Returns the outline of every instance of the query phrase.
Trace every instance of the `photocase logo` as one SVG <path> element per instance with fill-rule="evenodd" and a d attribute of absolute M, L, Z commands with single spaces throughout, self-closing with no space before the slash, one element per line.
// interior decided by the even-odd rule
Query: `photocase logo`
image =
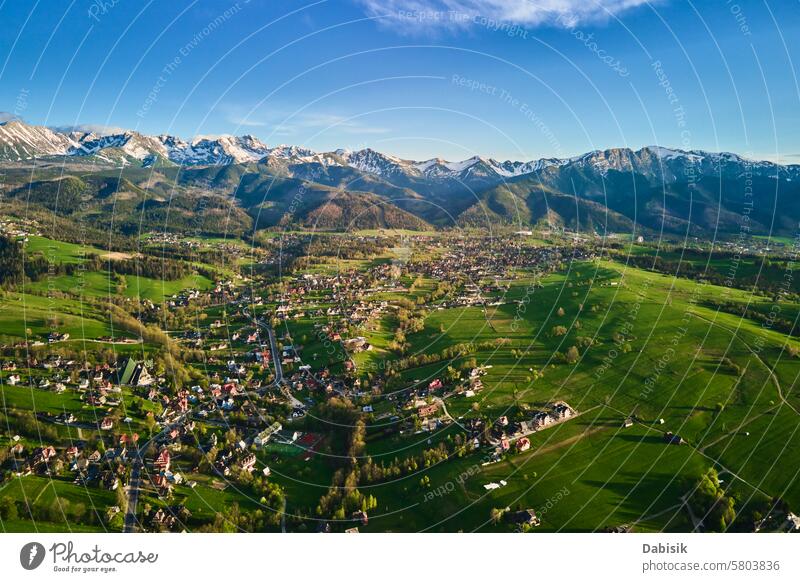
<path fill-rule="evenodd" d="M 43 545 L 37 542 L 30 542 L 23 546 L 20 552 L 20 562 L 23 568 L 27 570 L 33 570 L 40 566 L 45 557 L 45 549 Z"/>

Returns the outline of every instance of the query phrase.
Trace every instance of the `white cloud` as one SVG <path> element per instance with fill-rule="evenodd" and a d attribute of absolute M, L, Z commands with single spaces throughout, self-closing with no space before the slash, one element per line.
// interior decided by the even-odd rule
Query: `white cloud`
<path fill-rule="evenodd" d="M 268 125 L 268 123 L 264 121 L 255 120 L 247 118 L 231 117 L 228 121 L 242 127 L 264 127 Z"/>
<path fill-rule="evenodd" d="M 265 116 L 255 113 L 248 113 L 244 116 L 240 107 L 227 106 L 226 111 L 226 118 L 228 122 L 238 127 L 263 127 L 271 129 L 272 135 L 291 136 L 317 131 L 329 131 L 347 134 L 380 134 L 387 133 L 389 129 L 364 123 L 357 119 L 351 119 L 345 116 L 336 114 L 303 112 L 293 114 L 274 111 Z"/>
<path fill-rule="evenodd" d="M 379 22 L 406 27 L 407 31 L 425 31 L 434 28 L 466 28 L 472 26 L 494 27 L 498 28 L 504 24 L 534 27 L 544 25 L 571 27 L 580 24 L 602 22 L 632 8 L 661 1 L 657 0 L 356 0 L 364 6 L 370 16 L 379 17 Z"/>
<path fill-rule="evenodd" d="M 75 125 L 55 126 L 51 128 L 51 129 L 61 132 L 77 132 L 94 133 L 101 136 L 112 135 L 123 133 L 126 131 L 124 128 L 97 124 L 79 124 Z"/>
<path fill-rule="evenodd" d="M 4 123 L 10 121 L 21 121 L 21 117 L 15 114 L 8 112 L 4 111 L 0 111 L 0 123 Z"/>
<path fill-rule="evenodd" d="M 320 113 L 302 113 L 288 120 L 286 124 L 280 124 L 285 129 L 293 127 L 309 129 L 314 129 L 327 130 L 325 129 L 337 130 L 344 133 L 362 134 L 366 133 L 373 134 L 387 133 L 388 129 L 381 127 L 367 125 L 358 121 L 341 115 Z"/>

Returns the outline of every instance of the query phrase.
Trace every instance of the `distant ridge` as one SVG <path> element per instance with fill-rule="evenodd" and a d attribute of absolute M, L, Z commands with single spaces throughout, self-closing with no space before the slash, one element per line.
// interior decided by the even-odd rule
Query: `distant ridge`
<path fill-rule="evenodd" d="M 540 223 L 582 231 L 605 232 L 647 230 L 696 235 L 739 231 L 745 226 L 753 233 L 794 233 L 800 218 L 800 166 L 749 160 L 737 154 L 671 149 L 658 146 L 597 150 L 570 158 L 548 158 L 526 161 L 502 161 L 476 156 L 453 162 L 437 158 L 420 161 L 403 159 L 371 149 L 319 152 L 293 145 L 269 146 L 253 136 L 199 136 L 190 140 L 168 135 L 149 136 L 129 130 L 107 134 L 76 131 L 60 131 L 15 120 L 0 124 L 0 164 L 25 167 L 33 160 L 62 166 L 68 175 L 73 164 L 82 166 L 75 176 L 85 180 L 85 172 L 123 171 L 129 198 L 154 192 L 148 173 L 155 179 L 169 172 L 171 179 L 160 182 L 164 192 L 136 207 L 155 219 L 162 214 L 159 198 L 177 200 L 166 189 L 170 183 L 184 193 L 185 217 L 191 217 L 191 202 L 200 190 L 234 197 L 241 213 L 236 221 L 245 226 L 248 215 L 256 228 L 293 224 L 337 229 L 383 227 L 423 229 L 456 225 L 527 225 Z M 34 196 L 44 206 L 56 204 L 49 197 L 60 188 L 41 180 L 33 188 L 19 190 L 19 196 Z M 89 180 L 85 189 L 71 182 L 69 192 L 75 197 L 109 195 L 109 183 L 95 189 Z"/>

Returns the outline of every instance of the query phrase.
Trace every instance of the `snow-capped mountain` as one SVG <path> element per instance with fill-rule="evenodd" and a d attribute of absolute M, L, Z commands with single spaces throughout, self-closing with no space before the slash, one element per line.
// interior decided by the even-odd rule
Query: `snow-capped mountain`
<path fill-rule="evenodd" d="M 91 132 L 63 132 L 44 127 L 29 125 L 19 121 L 10 121 L 0 125 L 0 161 L 21 161 L 29 159 L 56 156 L 95 156 L 97 162 L 118 165 L 127 165 L 139 162 L 147 166 L 159 160 L 181 165 L 220 165 L 255 162 L 267 156 L 272 150 L 254 136 L 199 136 L 189 141 L 170 135 L 148 136 L 132 130 L 104 135 Z"/>
<path fill-rule="evenodd" d="M 282 144 L 268 150 L 267 156 L 271 158 L 278 159 L 294 160 L 303 159 L 311 159 L 315 154 L 315 152 L 309 149 L 300 147 L 298 146 Z"/>
<path fill-rule="evenodd" d="M 329 152 L 319 152 L 293 145 L 268 146 L 253 136 L 199 136 L 189 140 L 169 135 L 149 136 L 133 131 L 103 135 L 87 132 L 64 132 L 15 120 L 0 124 L 0 161 L 19 162 L 30 159 L 57 156 L 93 156 L 93 161 L 120 166 L 141 164 L 147 166 L 159 163 L 189 166 L 208 166 L 263 162 L 291 175 L 307 179 L 310 167 L 347 168 L 382 179 L 398 186 L 427 182 L 433 185 L 447 183 L 476 187 L 512 180 L 530 174 L 574 168 L 604 176 L 610 171 L 634 173 L 667 181 L 678 180 L 690 173 L 701 175 L 718 174 L 740 175 L 744 172 L 754 172 L 759 175 L 775 174 L 788 179 L 800 177 L 800 166 L 778 166 L 770 162 L 754 162 L 732 153 L 712 153 L 701 151 L 686 151 L 655 146 L 644 147 L 636 151 L 626 148 L 598 150 L 568 159 L 549 158 L 527 161 L 498 160 L 476 156 L 460 161 L 449 161 L 437 158 L 422 161 L 406 160 L 368 148 L 356 151 L 341 149 Z"/>
<path fill-rule="evenodd" d="M 17 120 L 13 120 L 0 124 L 0 160 L 7 161 L 19 161 L 43 155 L 66 155 L 79 144 L 68 135 L 45 127 L 32 126 Z"/>
<path fill-rule="evenodd" d="M 131 131 L 127 131 L 118 134 L 104 135 L 93 133 L 70 132 L 70 137 L 78 144 L 69 150 L 68 155 L 81 156 L 96 156 L 101 161 L 117 165 L 129 165 L 134 164 L 138 161 L 145 165 L 150 165 L 159 159 L 164 159 L 168 157 L 166 148 L 158 139 Z"/>
<path fill-rule="evenodd" d="M 750 160 L 733 153 L 714 153 L 696 150 L 687 151 L 656 146 L 648 146 L 635 151 L 627 148 L 616 148 L 592 151 L 577 157 L 562 161 L 561 165 L 575 167 L 604 176 L 611 170 L 631 174 L 637 174 L 669 183 L 679 180 L 696 178 L 702 176 L 718 176 L 724 178 L 738 177 L 748 173 L 756 176 L 790 178 L 800 176 L 800 165 L 778 165 L 772 162 Z"/>
<path fill-rule="evenodd" d="M 742 207 L 753 202 L 748 219 L 753 232 L 793 233 L 800 218 L 800 166 L 750 160 L 734 153 L 678 150 L 657 146 L 595 150 L 574 157 L 516 161 L 474 156 L 456 162 L 437 158 L 421 161 L 405 159 L 370 149 L 319 152 L 293 145 L 267 145 L 254 136 L 199 136 L 189 140 L 170 135 L 149 136 L 133 131 L 116 131 L 108 134 L 57 130 L 11 121 L 0 124 L 0 161 L 10 166 L 27 166 L 27 159 L 62 164 L 67 172 L 75 161 L 72 184 L 90 200 L 94 188 L 99 199 L 105 199 L 108 183 L 104 178 L 93 179 L 90 166 L 131 169 L 127 183 L 146 189 L 153 187 L 149 180 L 143 182 L 138 167 L 184 166 L 191 169 L 177 173 L 173 181 L 186 196 L 195 196 L 198 184 L 208 184 L 202 189 L 228 196 L 235 187 L 241 213 L 251 212 L 260 225 L 275 226 L 291 214 L 299 223 L 341 227 L 357 219 L 363 227 L 421 227 L 458 224 L 561 224 L 577 230 L 622 232 L 639 225 L 654 231 L 681 233 L 737 232 L 741 226 Z M 16 168 L 17 188 L 18 195 L 48 204 L 51 191 L 46 181 L 32 194 L 24 181 L 29 179 L 28 167 Z M 300 191 L 306 204 L 299 214 L 291 210 Z"/>
<path fill-rule="evenodd" d="M 148 166 L 158 159 L 186 166 L 220 165 L 257 162 L 263 160 L 293 165 L 304 164 L 319 164 L 326 167 L 346 167 L 384 178 L 404 178 L 438 180 L 503 179 L 530 173 L 551 164 L 562 164 L 562 160 L 510 161 L 501 162 L 477 156 L 454 162 L 438 159 L 423 161 L 406 160 L 368 148 L 356 151 L 341 149 L 330 152 L 319 152 L 293 145 L 268 146 L 253 136 L 199 136 L 191 140 L 169 135 L 149 136 L 133 131 L 104 135 L 88 132 L 61 132 L 45 127 L 32 126 L 19 121 L 12 121 L 0 125 L 0 161 L 15 161 L 52 156 L 96 156 L 98 161 L 113 164 L 126 165 L 138 161 Z"/>
<path fill-rule="evenodd" d="M 199 136 L 188 142 L 173 136 L 162 135 L 157 138 L 164 146 L 167 158 L 174 163 L 181 165 L 222 165 L 255 162 L 268 155 L 270 149 L 254 136 L 248 135 L 239 137 L 226 135 L 215 137 Z"/>
<path fill-rule="evenodd" d="M 566 161 L 552 158 L 536 160 L 526 162 L 505 160 L 501 162 L 491 158 L 485 158 L 478 156 L 474 156 L 465 160 L 457 162 L 450 162 L 438 158 L 414 163 L 415 167 L 424 173 L 428 178 L 463 179 L 471 177 L 494 178 L 511 178 L 539 171 L 548 166 L 561 166 Z"/>
<path fill-rule="evenodd" d="M 414 172 L 414 166 L 412 162 L 378 152 L 370 148 L 366 148 L 358 151 L 353 152 L 346 150 L 337 150 L 336 153 L 340 156 L 343 163 L 348 166 L 366 173 L 386 177 L 394 175 L 408 175 L 410 174 L 419 175 Z"/>

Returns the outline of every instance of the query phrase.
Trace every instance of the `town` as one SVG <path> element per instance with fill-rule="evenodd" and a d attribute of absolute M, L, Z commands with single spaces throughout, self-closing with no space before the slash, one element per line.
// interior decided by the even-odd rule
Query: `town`
<path fill-rule="evenodd" d="M 479 457 L 472 481 L 484 493 L 467 493 L 467 499 L 498 493 L 526 482 L 501 468 L 551 451 L 601 429 L 658 431 L 664 444 L 686 444 L 685 439 L 638 411 L 619 410 L 610 396 L 563 389 L 571 373 L 590 352 L 610 349 L 581 326 L 581 314 L 598 312 L 584 296 L 590 287 L 618 294 L 621 281 L 607 267 L 614 256 L 585 237 L 544 231 L 542 239 L 520 231 L 496 237 L 421 234 L 289 235 L 265 239 L 250 249 L 235 241 L 155 235 L 145 238 L 151 246 L 165 245 L 208 261 L 202 273 L 180 278 L 181 287 L 171 294 L 99 296 L 88 299 L 114 325 L 90 338 L 63 315 L 44 315 L 41 326 L 1 345 L 5 432 L 2 459 L 3 490 L 25 492 L 29 484 L 43 483 L 35 504 L 4 495 L 0 512 L 3 520 L 57 521 L 64 516 L 80 527 L 110 531 L 363 531 L 404 529 L 403 523 L 382 524 L 394 495 L 425 497 L 442 486 L 432 475 L 463 472 L 464 463 Z M 515 531 L 560 526 L 536 504 L 493 507 L 477 519 Z M 71 246 L 43 241 L 34 224 L 8 223 L 5 235 L 34 257 L 58 253 L 68 260 Z M 797 519 L 784 505 L 762 513 L 756 527 L 779 529 Z M 59 289 L 62 299 L 87 298 L 85 282 Z M 539 335 L 555 346 L 547 357 L 537 356 L 529 338 Z M 630 352 L 631 337 L 613 339 L 620 352 Z M 56 292 L 45 288 L 20 300 L 47 298 Z M 58 268 L 55 276 L 63 279 L 87 277 Z M 603 523 L 596 526 L 628 530 L 634 523 Z M 533 310 L 550 325 L 531 327 Z M 93 262 L 94 251 L 81 254 L 81 262 Z M 130 290 L 131 276 L 115 275 Z M 551 289 L 560 289 L 553 306 Z"/>

